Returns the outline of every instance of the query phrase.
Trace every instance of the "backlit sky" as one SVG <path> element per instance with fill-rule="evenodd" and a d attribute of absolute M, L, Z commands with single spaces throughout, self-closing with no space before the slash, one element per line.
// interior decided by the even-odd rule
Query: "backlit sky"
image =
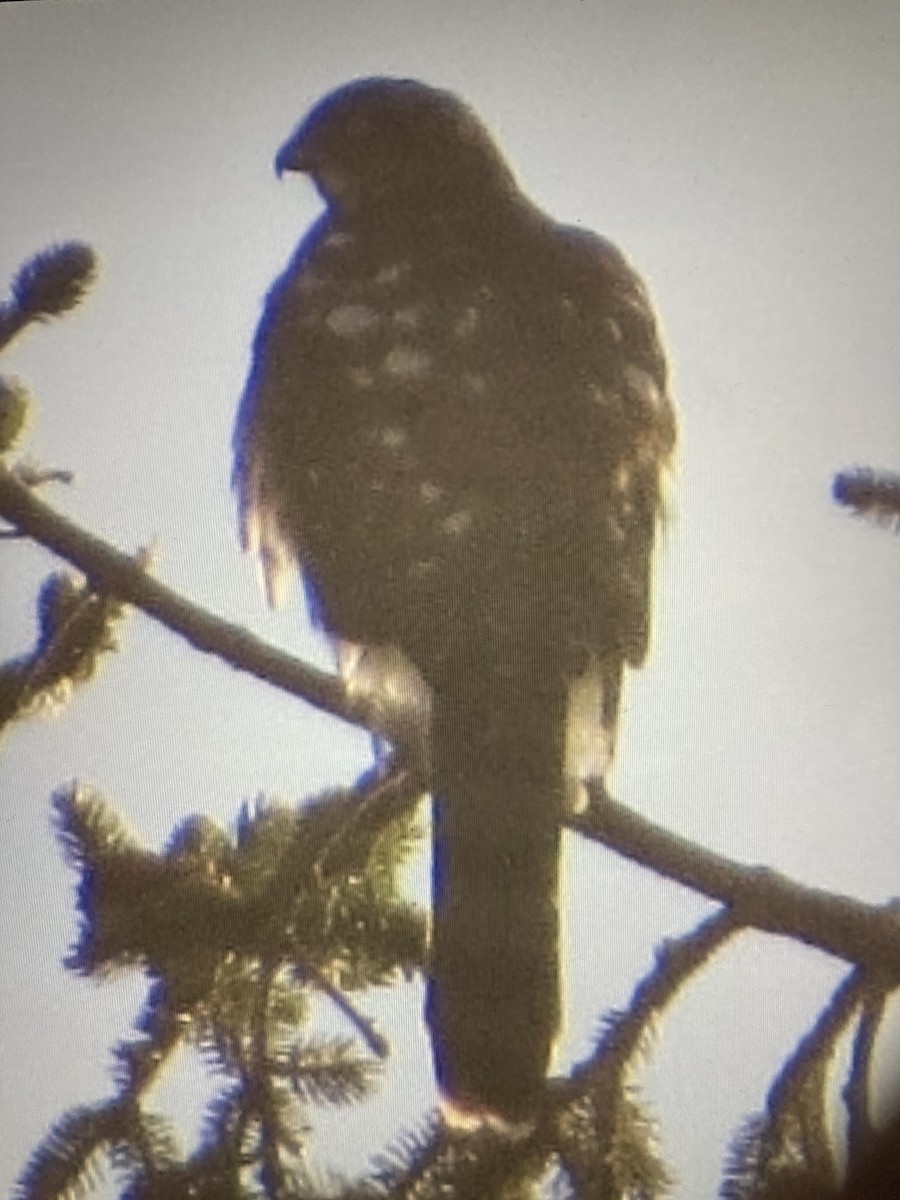
<path fill-rule="evenodd" d="M 159 577 L 209 608 L 312 660 L 328 662 L 293 608 L 269 615 L 237 546 L 228 478 L 230 429 L 262 296 L 318 207 L 309 184 L 273 178 L 273 154 L 307 108 L 327 90 L 359 74 L 405 74 L 460 92 L 492 128 L 530 194 L 551 213 L 613 237 L 645 275 L 661 314 L 682 412 L 682 453 L 660 565 L 654 660 L 630 689 L 614 791 L 660 823 L 742 861 L 771 864 L 800 880 L 879 901 L 900 890 L 898 702 L 900 543 L 841 514 L 828 500 L 832 472 L 847 465 L 900 466 L 900 9 L 893 0 L 658 0 L 509 2 L 196 0 L 0 4 L 0 288 L 27 256 L 55 241 L 79 237 L 100 252 L 103 275 L 83 308 L 62 322 L 26 335 L 0 366 L 31 384 L 39 400 L 27 451 L 40 462 L 74 469 L 77 484 L 51 496 L 69 514 L 128 551 L 157 541 Z M 67 977 L 58 963 L 73 938 L 72 882 L 50 833 L 48 796 L 75 776 L 101 788 L 154 847 L 184 814 L 202 808 L 224 821 L 260 790 L 290 798 L 356 776 L 368 752 L 365 738 L 195 653 L 138 614 L 128 623 L 123 651 L 61 716 L 17 727 L 0 748 L 0 1114 L 0 1190 L 5 1192 L 47 1124 L 69 1106 L 108 1092 L 106 1046 L 126 1031 L 142 996 L 136 981 L 99 987 Z M 724 1137 L 763 1100 L 769 1078 L 844 970 L 821 954 L 747 934 L 664 1022 L 646 1077 L 685 1199 L 714 1195 Z M 595 847 L 574 847 L 568 866 L 571 1015 L 566 1055 L 583 1054 L 597 1015 L 624 1000 L 660 938 L 687 929 L 706 907 Z M 359 1164 L 433 1101 L 415 987 L 407 987 L 403 1006 L 380 1005 L 401 1033 L 389 1104 L 343 1127 L 338 1161 Z M 1 655 L 18 653 L 33 640 L 33 595 L 53 561 L 40 549 L 0 542 Z"/>

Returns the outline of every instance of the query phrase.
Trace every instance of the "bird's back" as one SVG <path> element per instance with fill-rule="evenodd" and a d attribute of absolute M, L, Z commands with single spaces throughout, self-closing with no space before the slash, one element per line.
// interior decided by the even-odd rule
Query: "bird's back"
<path fill-rule="evenodd" d="M 518 197 L 499 218 L 463 229 L 437 223 L 411 231 L 324 219 L 315 227 L 268 298 L 250 383 L 252 454 L 266 462 L 266 485 L 321 606 L 324 623 L 356 641 L 400 642 L 428 678 L 439 678 L 443 662 L 477 650 L 483 633 L 496 648 L 498 632 L 514 654 L 539 635 L 564 661 L 615 644 L 627 659 L 640 661 L 646 636 L 646 577 L 658 507 L 658 461 L 672 435 L 662 360 L 644 291 L 616 251 L 604 241 L 555 225 Z"/>

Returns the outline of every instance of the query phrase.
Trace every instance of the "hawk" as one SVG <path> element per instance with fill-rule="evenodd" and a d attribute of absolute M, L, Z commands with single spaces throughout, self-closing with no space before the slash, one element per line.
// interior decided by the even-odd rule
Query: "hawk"
<path fill-rule="evenodd" d="M 526 197 L 483 124 L 457 96 L 410 79 L 367 78 L 339 87 L 315 105 L 276 156 L 276 169 L 310 175 L 325 205 L 266 298 L 236 425 L 234 474 L 244 547 L 259 554 L 270 600 L 277 600 L 286 571 L 299 564 L 317 622 L 339 641 L 349 681 L 381 697 L 382 730 L 392 735 L 411 715 L 428 724 L 433 811 L 433 921 L 426 1009 L 436 1074 L 448 1111 L 461 1118 L 521 1121 L 537 1113 L 560 1019 L 557 897 L 561 823 L 583 777 L 603 774 L 613 751 L 623 669 L 642 665 L 648 648 L 652 553 L 677 429 L 657 326 L 644 285 L 614 245 L 584 229 L 557 224 Z"/>

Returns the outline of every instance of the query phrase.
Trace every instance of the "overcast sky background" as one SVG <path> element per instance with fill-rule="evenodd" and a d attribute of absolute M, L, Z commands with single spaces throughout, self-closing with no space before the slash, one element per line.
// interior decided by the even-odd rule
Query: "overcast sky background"
<path fill-rule="evenodd" d="M 87 527 L 129 552 L 158 539 L 158 577 L 198 602 L 315 662 L 329 661 L 296 613 L 267 614 L 251 566 L 238 552 L 228 479 L 230 430 L 262 297 L 318 206 L 303 180 L 274 181 L 272 156 L 306 109 L 328 89 L 359 74 L 410 75 L 462 93 L 495 132 L 529 194 L 553 214 L 612 236 L 645 275 L 661 313 L 683 418 L 680 465 L 659 573 L 654 660 L 630 689 L 614 791 L 660 823 L 740 861 L 770 864 L 802 881 L 880 902 L 900 890 L 898 702 L 900 547 L 889 535 L 849 519 L 828 500 L 832 472 L 848 465 L 900 466 L 900 9 L 894 0 L 529 2 L 358 1 L 46 2 L 0 4 L 0 282 L 34 252 L 59 239 L 82 238 L 102 255 L 101 281 L 82 308 L 59 324 L 29 333 L 0 366 L 29 382 L 39 399 L 27 451 L 42 463 L 74 469 L 76 486 L 46 494 Z M 0 1191 L 5 1192 L 48 1123 L 70 1106 L 109 1093 L 107 1046 L 126 1032 L 143 996 L 139 979 L 99 987 L 67 976 L 59 964 L 73 937 L 72 882 L 50 831 L 50 793 L 75 776 L 100 788 L 154 847 L 186 813 L 201 809 L 226 822 L 260 790 L 291 798 L 356 776 L 368 754 L 364 737 L 197 654 L 138 614 L 128 622 L 122 651 L 60 717 L 23 724 L 4 743 L 0 760 Z M 679 1173 L 684 1200 L 714 1196 L 724 1139 L 743 1115 L 762 1106 L 770 1076 L 846 970 L 823 955 L 746 934 L 664 1021 L 645 1079 L 661 1119 L 664 1153 Z M 567 861 L 570 1021 L 560 1066 L 581 1053 L 602 1010 L 623 1004 L 661 937 L 686 930 L 708 907 L 595 847 L 574 846 Z M 433 1102 L 418 986 L 406 986 L 400 1004 L 371 999 L 396 1042 L 385 1102 L 349 1120 L 322 1149 L 353 1170 Z M 34 593 L 53 563 L 39 548 L 0 543 L 1 655 L 18 654 L 34 640 Z"/>

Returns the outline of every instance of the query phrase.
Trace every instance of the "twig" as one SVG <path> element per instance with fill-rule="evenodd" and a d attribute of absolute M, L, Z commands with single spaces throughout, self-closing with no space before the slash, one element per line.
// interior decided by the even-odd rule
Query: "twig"
<path fill-rule="evenodd" d="M 413 770 L 405 764 L 401 758 L 395 757 L 367 772 L 341 798 L 329 797 L 325 802 L 329 808 L 329 814 L 339 818 L 336 829 L 319 850 L 313 863 L 313 869 L 321 876 L 326 876 L 332 868 L 332 860 L 351 838 L 358 839 L 367 832 L 371 836 L 392 821 L 404 815 L 422 796 L 424 785 Z"/>
<path fill-rule="evenodd" d="M 820 1187 L 831 1189 L 836 1179 L 837 1167 L 832 1139 L 828 1127 L 825 1091 L 828 1065 L 838 1039 L 852 1020 L 864 994 L 865 973 L 857 967 L 840 983 L 810 1029 L 802 1038 L 779 1070 L 768 1091 L 758 1170 L 763 1179 L 787 1152 L 793 1157 L 801 1157 L 805 1169 Z"/>
<path fill-rule="evenodd" d="M 870 978 L 865 981 L 863 1001 L 852 1049 L 850 1070 L 842 1095 L 847 1109 L 848 1121 L 847 1129 L 848 1159 L 852 1162 L 860 1160 L 871 1150 L 875 1132 L 870 1109 L 870 1079 L 875 1041 L 886 1008 L 887 989 L 876 980 Z"/>
<path fill-rule="evenodd" d="M 645 1031 L 656 1015 L 663 1011 L 679 990 L 739 929 L 731 914 L 726 910 L 717 912 L 682 937 L 668 940 L 657 952 L 657 964 L 634 988 L 630 1002 L 624 1012 L 614 1014 L 591 1056 L 573 1069 L 570 1078 L 559 1091 L 570 1099 L 582 1092 L 592 1076 L 601 1071 L 613 1070 L 618 1076 L 625 1069 L 637 1050 Z"/>
<path fill-rule="evenodd" d="M 73 484 L 75 477 L 74 473 L 70 469 L 43 467 L 27 463 L 18 463 L 13 475 L 30 490 L 51 483 Z"/>
<path fill-rule="evenodd" d="M 306 980 L 322 991 L 337 1008 L 357 1032 L 371 1053 L 382 1059 L 387 1058 L 390 1048 L 387 1039 L 377 1031 L 373 1022 L 357 1009 L 341 990 L 332 984 L 323 974 L 310 964 L 304 963 L 295 963 L 294 970 L 299 977 Z"/>
<path fill-rule="evenodd" d="M 255 1111 L 259 1124 L 259 1172 L 265 1194 L 280 1197 L 285 1194 L 287 1179 L 280 1152 L 283 1143 L 294 1155 L 301 1152 L 302 1144 L 289 1136 L 286 1124 L 281 1120 L 274 1082 L 269 1071 L 268 1020 L 270 997 L 279 965 L 277 961 L 264 958 L 260 964 L 260 974 L 250 1015 L 250 1067 L 251 1087 L 246 1096 Z"/>
<path fill-rule="evenodd" d="M 848 974 L 835 990 L 828 1003 L 822 1010 L 811 1029 L 800 1039 L 794 1051 L 782 1066 L 770 1087 L 765 1105 L 770 1118 L 776 1124 L 793 1104 L 811 1074 L 822 1061 L 822 1056 L 828 1054 L 860 1005 L 865 985 L 865 973 L 857 969 Z"/>

